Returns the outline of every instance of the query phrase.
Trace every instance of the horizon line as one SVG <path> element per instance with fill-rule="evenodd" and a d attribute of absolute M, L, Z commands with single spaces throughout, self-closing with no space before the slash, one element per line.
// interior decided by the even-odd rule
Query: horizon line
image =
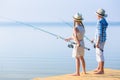
<path fill-rule="evenodd" d="M 35 25 L 43 25 L 56 26 L 56 25 L 59 26 L 64 26 L 68 24 L 73 25 L 73 22 L 69 21 L 70 22 L 25 22 L 20 21 L 16 22 L 0 22 L 0 26 L 19 26 L 17 25 L 21 26 L 25 24 L 21 24 L 23 23 L 28 24 Z M 120 25 L 120 21 L 117 21 L 113 22 L 112 21 L 108 22 L 109 24 L 109 25 L 115 26 L 113 25 L 117 26 Z M 96 22 L 83 22 L 85 26 L 86 25 L 96 25 Z M 23 22 L 21 23 L 18 22 Z"/>

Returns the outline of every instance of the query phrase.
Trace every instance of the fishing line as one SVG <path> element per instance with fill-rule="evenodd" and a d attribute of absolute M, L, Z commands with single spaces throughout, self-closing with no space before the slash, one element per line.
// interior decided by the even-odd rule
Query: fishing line
<path fill-rule="evenodd" d="M 66 24 L 71 28 L 73 28 L 72 25 L 67 22 L 66 23 L 63 19 L 62 22 Z M 91 42 L 91 41 L 85 34 L 84 36 L 87 40 Z"/>
<path fill-rule="evenodd" d="M 65 38 L 61 37 L 63 36 L 57 35 L 55 34 L 40 28 L 34 26 L 30 24 L 24 22 L 11 19 L 6 17 L 2 17 L 0 16 L 2 18 L 12 21 L 16 23 L 23 24 L 30 27 L 38 30 L 44 32 L 57 38 L 57 39 L 61 39 L 65 41 Z M 75 46 L 72 46 L 77 44 L 71 41 L 67 41 L 71 44 L 68 45 L 69 48 L 73 48 Z M 80 46 L 87 50 L 91 50 L 89 48 L 82 46 Z"/>
<path fill-rule="evenodd" d="M 96 48 L 96 46 L 95 42 L 91 41 L 85 34 L 84 36 L 92 45 L 93 43 L 93 47 Z M 63 20 L 62 21 L 62 22 L 69 26 L 71 28 L 73 28 L 71 24 Z M 102 52 L 103 52 L 103 49 L 99 48 Z"/>

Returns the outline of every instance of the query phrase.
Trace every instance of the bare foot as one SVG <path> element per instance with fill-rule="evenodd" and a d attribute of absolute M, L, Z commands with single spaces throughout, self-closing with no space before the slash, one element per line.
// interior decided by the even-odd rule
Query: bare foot
<path fill-rule="evenodd" d="M 74 74 L 70 74 L 70 76 L 80 76 L 80 74 L 72 73 Z"/>
<path fill-rule="evenodd" d="M 97 72 L 99 71 L 96 69 L 92 71 Z"/>
<path fill-rule="evenodd" d="M 85 75 L 87 73 L 85 72 L 81 72 L 81 74 Z"/>
<path fill-rule="evenodd" d="M 100 69 L 96 69 L 92 71 L 97 72 L 100 71 L 98 70 Z"/>
<path fill-rule="evenodd" d="M 104 71 L 98 71 L 93 74 L 104 74 Z"/>

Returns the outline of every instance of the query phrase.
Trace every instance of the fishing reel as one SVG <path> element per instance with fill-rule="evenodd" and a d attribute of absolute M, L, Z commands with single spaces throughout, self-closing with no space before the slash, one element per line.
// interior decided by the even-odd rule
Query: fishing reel
<path fill-rule="evenodd" d="M 68 44 L 69 49 L 70 48 L 74 48 L 73 44 L 69 43 L 71 44 Z"/>
<path fill-rule="evenodd" d="M 75 43 L 70 43 L 68 45 L 69 48 L 74 48 L 74 45 Z M 90 49 L 89 48 L 83 47 L 85 49 L 87 50 L 90 51 Z M 80 46 L 79 46 L 80 47 Z M 82 47 L 82 46 L 81 47 Z"/>

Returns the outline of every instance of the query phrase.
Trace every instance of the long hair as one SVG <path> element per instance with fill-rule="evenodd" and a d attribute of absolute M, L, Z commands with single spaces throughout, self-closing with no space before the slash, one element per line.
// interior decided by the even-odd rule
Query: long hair
<path fill-rule="evenodd" d="M 84 29 L 84 25 L 82 21 L 80 21 L 80 22 Z"/>
<path fill-rule="evenodd" d="M 82 21 L 80 21 L 80 23 L 83 27 L 84 29 L 84 25 Z M 74 28 L 76 24 L 76 23 L 74 20 Z"/>

